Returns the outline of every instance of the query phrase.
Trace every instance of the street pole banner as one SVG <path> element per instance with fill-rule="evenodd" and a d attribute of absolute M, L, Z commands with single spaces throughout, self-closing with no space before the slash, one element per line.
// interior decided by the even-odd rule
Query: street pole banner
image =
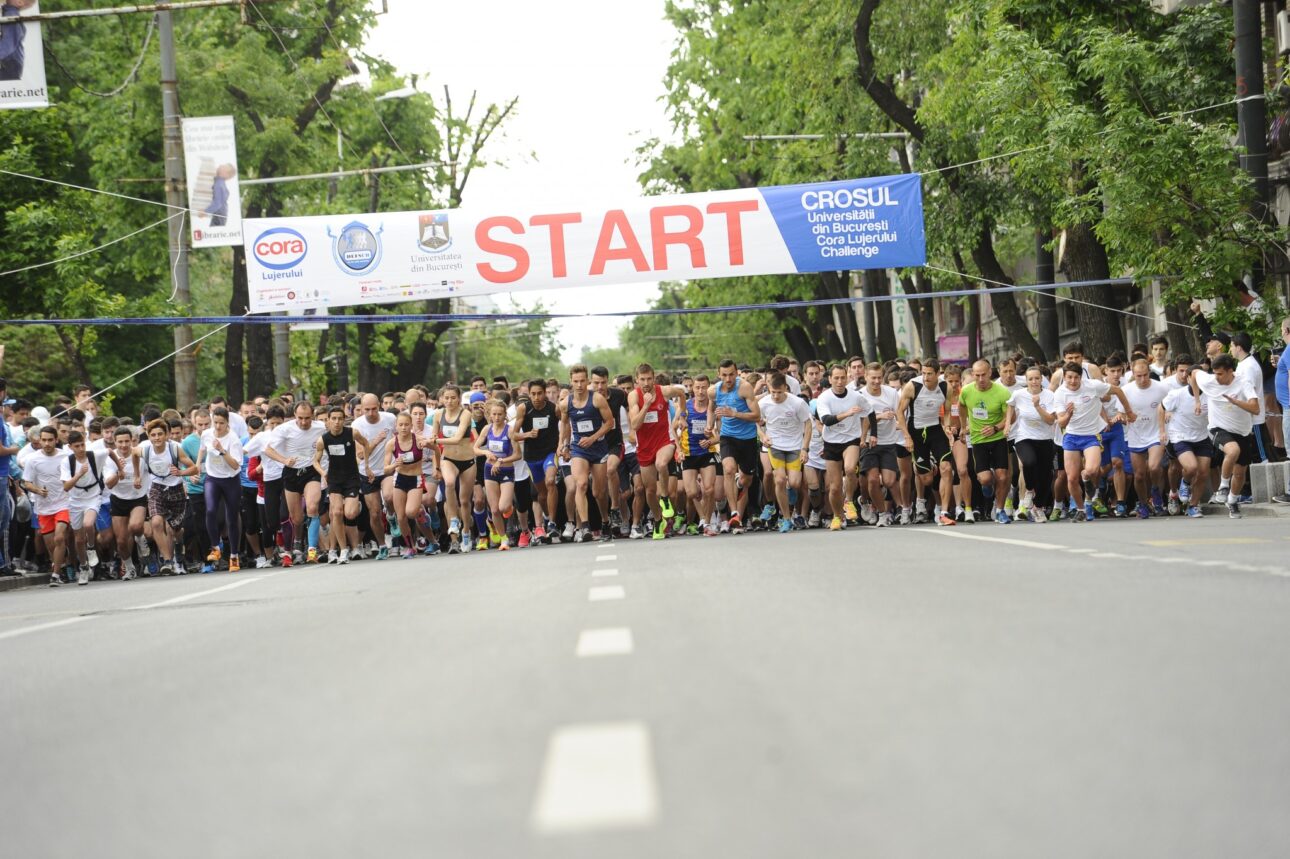
<path fill-rule="evenodd" d="M 243 241 L 234 121 L 232 115 L 181 119 L 192 244 L 195 248 L 240 245 Z"/>
<path fill-rule="evenodd" d="M 489 211 L 448 210 L 246 220 L 244 232 L 251 312 L 397 303 L 457 296 L 593 285 L 920 266 L 926 263 L 920 175 L 901 175 L 844 181 L 632 199 L 621 207 L 556 207 L 535 211 L 496 209 Z"/>
<path fill-rule="evenodd" d="M 0 109 L 44 108 L 49 106 L 46 82 L 40 22 L 0 24 Z M 7 19 L 39 14 L 38 0 L 5 0 L 0 7 L 0 15 Z"/>

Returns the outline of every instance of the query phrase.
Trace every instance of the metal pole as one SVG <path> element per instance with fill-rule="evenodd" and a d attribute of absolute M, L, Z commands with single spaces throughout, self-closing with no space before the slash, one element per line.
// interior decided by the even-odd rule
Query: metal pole
<path fill-rule="evenodd" d="M 1056 305 L 1056 298 L 1052 291 L 1044 290 L 1037 294 L 1038 315 L 1037 319 L 1038 339 L 1044 355 L 1039 357 L 1050 360 L 1058 356 L 1059 346 L 1059 328 Z M 1035 279 L 1037 283 L 1053 283 L 1055 274 L 1054 257 L 1052 251 L 1046 248 L 1046 244 L 1051 240 L 1051 233 L 1040 229 L 1036 234 L 1036 268 Z"/>
<path fill-rule="evenodd" d="M 165 186 L 167 203 L 179 209 L 187 208 L 186 186 L 172 16 L 169 11 L 157 12 L 161 70 L 161 87 L 163 107 L 163 142 Z M 189 236 L 186 218 L 174 218 L 169 221 L 169 255 L 176 303 L 181 315 L 192 315 L 189 281 Z M 191 324 L 177 323 L 172 334 L 176 351 L 174 361 L 175 400 L 181 408 L 186 408 L 197 401 L 196 359 L 189 349 L 193 339 Z"/>
<path fill-rule="evenodd" d="M 1251 175 L 1256 197 L 1252 213 L 1260 222 L 1266 222 L 1269 216 L 1269 190 L 1266 142 L 1266 107 L 1264 93 L 1262 50 L 1262 26 L 1259 0 L 1233 0 L 1236 86 L 1239 140 L 1244 146 L 1244 151 L 1240 156 L 1240 165 Z M 1263 270 L 1261 261 L 1255 264 L 1253 272 L 1254 288 L 1258 290 L 1262 288 Z"/>
<path fill-rule="evenodd" d="M 457 335 L 456 323 L 452 322 L 449 327 L 448 334 L 449 376 L 454 385 L 458 383 L 458 372 Z M 457 298 L 449 298 L 449 310 L 450 314 L 455 313 L 457 309 Z"/>

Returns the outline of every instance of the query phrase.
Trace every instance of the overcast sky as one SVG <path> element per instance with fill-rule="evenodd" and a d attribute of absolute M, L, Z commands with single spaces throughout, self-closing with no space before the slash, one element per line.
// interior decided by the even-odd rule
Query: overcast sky
<path fill-rule="evenodd" d="M 418 87 L 440 97 L 445 84 L 452 89 L 454 106 L 465 104 L 474 89 L 485 104 L 519 96 L 519 113 L 508 123 L 506 137 L 489 144 L 487 156 L 507 160 L 507 166 L 478 170 L 470 179 L 462 205 L 468 208 L 484 207 L 493 202 L 536 204 L 628 199 L 641 194 L 634 152 L 645 138 L 669 136 L 661 96 L 674 30 L 664 21 L 662 0 L 632 0 L 629 4 L 567 0 L 556 4 L 497 0 L 487 3 L 440 4 L 414 0 L 389 0 L 390 14 L 381 17 L 368 47 L 407 74 L 419 74 Z M 552 311 L 578 313 L 644 309 L 657 291 L 656 283 L 529 291 L 516 296 L 527 305 L 539 297 Z M 566 362 L 575 362 L 584 346 L 616 346 L 619 320 L 592 319 L 561 322 L 560 331 Z M 507 294 L 494 297 L 508 307 Z"/>

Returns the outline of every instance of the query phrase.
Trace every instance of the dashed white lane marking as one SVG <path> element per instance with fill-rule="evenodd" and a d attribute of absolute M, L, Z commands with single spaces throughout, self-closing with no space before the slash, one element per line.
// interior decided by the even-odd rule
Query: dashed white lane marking
<path fill-rule="evenodd" d="M 1097 551 L 1096 549 L 1088 548 L 1070 548 L 1066 550 L 1071 553 L 1082 554 L 1089 554 L 1093 553 Z"/>
<path fill-rule="evenodd" d="M 93 619 L 95 615 L 81 615 L 73 617 L 0 633 L 0 640 L 15 638 L 27 634 L 62 627 Z"/>
<path fill-rule="evenodd" d="M 591 575 L 594 577 L 612 577 L 618 575 L 618 570 L 615 568 L 607 568 L 603 569 L 593 570 Z"/>
<path fill-rule="evenodd" d="M 542 834 L 574 833 L 595 830 L 645 827 L 654 823 L 658 816 L 658 800 L 650 736 L 646 726 L 639 722 L 570 725 L 557 730 L 550 739 L 531 818 L 532 827 Z"/>
<path fill-rule="evenodd" d="M 206 596 L 238 588 L 262 579 L 265 576 L 255 576 L 257 577 L 241 578 L 222 586 L 181 596 L 155 603 L 136 607 L 127 610 L 145 610 L 183 603 Z"/>
<path fill-rule="evenodd" d="M 1006 544 L 1046 550 L 1067 550 L 1064 545 L 1026 540 L 1005 538 L 963 533 L 959 531 L 945 528 L 933 529 L 921 529 L 919 533 L 933 534 L 953 538 Z"/>
<path fill-rule="evenodd" d="M 632 653 L 634 648 L 633 636 L 630 628 L 624 627 L 583 630 L 579 636 L 576 649 L 576 656 L 581 658 L 597 656 L 628 655 Z"/>
<path fill-rule="evenodd" d="M 616 561 L 619 557 L 615 554 L 611 554 L 607 555 L 598 555 L 594 558 L 596 562 L 603 562 Z"/>
<path fill-rule="evenodd" d="M 616 600 L 620 600 L 625 598 L 625 589 L 621 586 L 614 585 L 612 586 L 601 586 L 591 587 L 588 592 L 588 600 L 592 602 Z"/>

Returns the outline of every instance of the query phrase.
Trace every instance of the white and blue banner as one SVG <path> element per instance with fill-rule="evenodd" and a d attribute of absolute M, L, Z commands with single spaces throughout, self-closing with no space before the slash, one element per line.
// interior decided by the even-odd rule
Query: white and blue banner
<path fill-rule="evenodd" d="M 903 174 L 843 181 L 633 199 L 622 208 L 574 206 L 525 211 L 496 208 L 490 211 L 453 210 L 246 220 L 243 225 L 252 312 L 392 303 L 467 295 L 579 286 L 920 266 L 926 259 L 920 175 Z"/>

